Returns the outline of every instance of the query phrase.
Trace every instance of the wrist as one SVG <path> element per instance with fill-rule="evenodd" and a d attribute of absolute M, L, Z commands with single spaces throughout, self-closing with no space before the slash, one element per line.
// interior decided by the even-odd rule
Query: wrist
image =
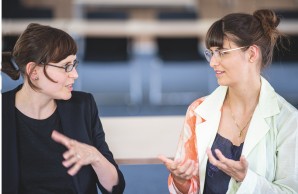
<path fill-rule="evenodd" d="M 175 185 L 179 188 L 189 188 L 191 182 L 190 178 L 189 180 L 185 179 L 183 179 L 176 177 L 173 176 L 173 180 Z"/>

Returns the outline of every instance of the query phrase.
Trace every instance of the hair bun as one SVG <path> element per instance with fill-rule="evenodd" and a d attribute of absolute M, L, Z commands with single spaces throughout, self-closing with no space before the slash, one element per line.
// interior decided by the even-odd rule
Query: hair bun
<path fill-rule="evenodd" d="M 280 22 L 280 18 L 276 15 L 274 11 L 267 9 L 260 9 L 262 10 L 258 10 L 253 13 L 253 16 L 257 18 L 260 22 L 264 30 L 265 34 L 269 34 L 267 35 L 271 36 L 271 33 L 275 31 Z"/>

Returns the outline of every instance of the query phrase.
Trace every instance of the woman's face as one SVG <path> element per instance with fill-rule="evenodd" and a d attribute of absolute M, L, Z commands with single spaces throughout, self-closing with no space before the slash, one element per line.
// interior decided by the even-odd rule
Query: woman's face
<path fill-rule="evenodd" d="M 234 84 L 239 83 L 244 80 L 248 78 L 249 78 L 249 74 L 250 70 L 246 68 L 249 68 L 245 54 L 244 48 L 242 48 L 236 45 L 232 42 L 225 39 L 224 41 L 223 48 L 213 47 L 209 48 L 213 53 L 213 55 L 210 61 L 210 66 L 214 69 L 216 77 L 219 85 L 230 86 Z"/>
<path fill-rule="evenodd" d="M 43 71 L 44 66 L 37 66 L 38 77 L 40 78 L 38 80 L 35 85 L 42 89 L 41 90 L 40 92 L 45 95 L 51 98 L 56 99 L 61 99 L 66 100 L 71 98 L 71 92 L 73 89 L 74 80 L 78 78 L 78 74 L 76 68 L 73 68 L 71 72 L 66 72 L 64 68 L 58 68 L 63 66 L 73 64 L 76 59 L 76 55 L 69 55 L 69 56 L 57 63 L 48 63 L 50 64 L 45 66 L 48 76 L 54 80 L 56 82 L 53 82 L 46 77 Z M 50 65 L 54 65 L 54 66 L 50 66 Z M 59 66 L 57 67 L 53 67 L 55 66 Z"/>

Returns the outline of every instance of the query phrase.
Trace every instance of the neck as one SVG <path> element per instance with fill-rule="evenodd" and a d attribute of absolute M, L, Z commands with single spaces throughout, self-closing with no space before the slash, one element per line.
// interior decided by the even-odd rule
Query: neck
<path fill-rule="evenodd" d="M 255 79 L 246 83 L 242 83 L 237 85 L 238 86 L 229 86 L 228 92 L 226 98 L 230 101 L 230 105 L 233 107 L 238 107 L 238 110 L 243 110 L 240 112 L 245 112 L 249 111 L 253 108 L 254 109 L 258 102 L 260 90 L 261 88 L 261 82 L 260 77 L 259 79 Z"/>
<path fill-rule="evenodd" d="M 38 91 L 33 90 L 28 84 L 24 83 L 23 87 L 17 92 L 16 97 L 16 108 L 24 114 L 29 117 L 36 119 L 43 119 L 47 118 L 51 115 L 52 115 L 56 108 L 56 104 L 55 100 L 50 98 L 42 93 Z"/>

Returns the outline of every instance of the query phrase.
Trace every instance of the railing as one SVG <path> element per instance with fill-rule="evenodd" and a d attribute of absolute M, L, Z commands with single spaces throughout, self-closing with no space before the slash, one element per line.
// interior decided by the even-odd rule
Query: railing
<path fill-rule="evenodd" d="M 141 38 L 161 36 L 167 37 L 176 36 L 174 37 L 181 36 L 185 37 L 190 36 L 204 37 L 211 24 L 216 20 L 212 19 L 200 19 L 193 21 L 185 21 L 177 20 L 166 21 L 150 20 L 148 21 L 133 19 L 125 21 L 116 21 L 94 20 L 87 20 L 79 19 L 81 20 L 69 19 L 23 19 L 2 19 L 2 35 L 18 35 L 23 32 L 29 23 L 39 23 L 44 25 L 48 25 L 59 28 L 71 34 L 82 36 L 95 36 L 99 37 L 114 36 L 126 36 L 136 38 Z M 290 35 L 293 34 L 298 34 L 298 19 L 286 20 L 282 20 L 278 28 L 283 32 Z"/>

